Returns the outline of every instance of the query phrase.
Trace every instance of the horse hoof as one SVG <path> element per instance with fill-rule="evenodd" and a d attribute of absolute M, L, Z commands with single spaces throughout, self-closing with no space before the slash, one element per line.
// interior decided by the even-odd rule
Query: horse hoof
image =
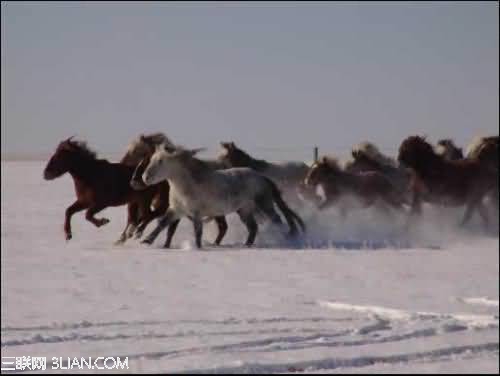
<path fill-rule="evenodd" d="M 106 218 L 102 218 L 100 222 L 100 226 L 102 226 L 107 224 L 111 221 L 110 220 Z"/>
<path fill-rule="evenodd" d="M 66 241 L 68 241 L 72 239 L 72 234 L 66 234 Z"/>
<path fill-rule="evenodd" d="M 134 238 L 137 239 L 141 238 L 143 234 L 142 230 L 141 232 L 137 232 L 134 234 Z"/>
<path fill-rule="evenodd" d="M 121 245 L 125 243 L 125 239 L 119 239 L 115 241 L 114 244 L 115 245 Z"/>
<path fill-rule="evenodd" d="M 146 244 L 150 245 L 154 242 L 152 240 L 145 238 L 147 239 L 142 240 L 141 243 L 142 244 Z"/>

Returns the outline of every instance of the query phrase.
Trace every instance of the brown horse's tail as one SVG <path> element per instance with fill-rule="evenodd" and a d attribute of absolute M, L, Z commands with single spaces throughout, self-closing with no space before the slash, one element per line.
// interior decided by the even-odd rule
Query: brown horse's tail
<path fill-rule="evenodd" d="M 283 199 L 280 191 L 274 182 L 270 179 L 264 176 L 263 176 L 270 186 L 271 187 L 273 199 L 282 212 L 290 228 L 290 235 L 295 235 L 297 232 L 297 227 L 296 222 L 300 227 L 303 232 L 306 232 L 306 227 L 303 221 L 298 214 L 293 211 L 285 202 Z"/>

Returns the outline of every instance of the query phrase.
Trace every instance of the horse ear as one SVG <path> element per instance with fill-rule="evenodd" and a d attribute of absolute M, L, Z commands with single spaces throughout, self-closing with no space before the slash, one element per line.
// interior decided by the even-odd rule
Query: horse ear
<path fill-rule="evenodd" d="M 139 138 L 141 142 L 146 142 L 146 138 L 144 134 L 140 134 L 140 137 Z"/>
<path fill-rule="evenodd" d="M 320 159 L 321 163 L 326 164 L 327 164 L 328 160 L 326 156 L 324 156 Z"/>
<path fill-rule="evenodd" d="M 227 150 L 234 150 L 236 147 L 234 143 L 235 142 L 220 142 L 221 146 Z"/>

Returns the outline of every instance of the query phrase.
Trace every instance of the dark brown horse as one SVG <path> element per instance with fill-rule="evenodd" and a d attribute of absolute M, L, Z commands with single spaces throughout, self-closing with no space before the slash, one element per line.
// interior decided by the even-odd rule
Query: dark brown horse
<path fill-rule="evenodd" d="M 477 157 L 451 161 L 437 154 L 429 143 L 423 137 L 411 136 L 404 140 L 400 146 L 398 160 L 414 171 L 410 185 L 413 196 L 411 215 L 419 214 L 421 210 L 421 204 L 423 200 L 433 203 L 449 206 L 458 206 L 465 205 L 466 209 L 462 220 L 459 224 L 463 225 L 468 222 L 476 208 L 483 219 L 484 225 L 488 226 L 489 220 L 487 211 L 483 203 L 483 198 L 488 194 L 498 188 L 498 170 L 489 165 L 484 163 Z"/>
<path fill-rule="evenodd" d="M 385 175 L 377 171 L 351 172 L 342 170 L 337 161 L 332 158 L 324 157 L 312 165 L 309 170 L 305 180 L 305 185 L 314 187 L 318 185 L 322 185 L 326 198 L 319 206 L 320 210 L 326 208 L 337 202 L 341 198 L 348 195 L 355 197 L 365 208 L 377 204 L 386 211 L 391 207 L 399 210 L 403 208 L 405 201 L 401 194 Z M 347 214 L 344 206 L 341 210 L 343 217 Z"/>
<path fill-rule="evenodd" d="M 150 202 L 156 193 L 158 188 L 154 185 L 143 191 L 137 191 L 131 188 L 129 182 L 135 168 L 119 163 L 111 163 L 103 159 L 97 159 L 96 154 L 92 151 L 82 142 L 72 141 L 70 138 L 61 142 L 45 167 L 43 175 L 46 180 L 53 180 L 67 173 L 71 175 L 74 182 L 77 199 L 73 204 L 66 209 L 64 228 L 67 241 L 72 238 L 71 223 L 72 214 L 87 209 L 85 218 L 99 228 L 110 221 L 105 218 L 94 218 L 95 214 L 110 206 L 119 206 L 130 203 L 137 203 L 145 215 L 142 220 L 152 219 L 153 214 L 149 207 L 142 207 L 145 202 Z M 133 220 L 133 213 L 129 212 L 129 222 Z"/>
<path fill-rule="evenodd" d="M 117 243 L 123 243 L 126 239 L 131 237 L 135 230 L 135 237 L 139 238 L 151 220 L 165 214 L 169 204 L 169 186 L 167 181 L 157 184 L 157 193 L 152 197 L 145 195 L 143 203 L 133 202 L 128 204 L 129 219 L 126 227 Z M 142 134 L 130 143 L 125 154 L 120 161 L 120 163 L 136 168 L 144 158 L 151 156 L 154 152 L 157 146 L 161 144 L 174 148 L 176 147 L 164 133 L 158 132 L 146 135 Z M 143 208 L 151 208 L 153 211 L 151 217 L 144 212 Z M 137 180 L 137 186 L 132 188 L 138 189 L 138 185 L 142 183 L 141 189 L 147 187 L 141 181 Z"/>

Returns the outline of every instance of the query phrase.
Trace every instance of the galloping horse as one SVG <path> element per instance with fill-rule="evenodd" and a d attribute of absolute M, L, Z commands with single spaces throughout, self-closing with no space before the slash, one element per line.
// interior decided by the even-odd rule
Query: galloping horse
<path fill-rule="evenodd" d="M 405 201 L 403 197 L 398 190 L 385 175 L 377 171 L 351 172 L 343 170 L 336 159 L 325 156 L 311 166 L 305 180 L 305 184 L 314 187 L 321 184 L 326 196 L 325 200 L 320 204 L 319 208 L 324 209 L 339 201 L 342 198 L 350 196 L 354 198 L 361 203 L 364 208 L 377 204 L 386 211 L 391 207 L 399 210 L 403 208 Z M 347 209 L 345 205 L 341 205 L 341 213 L 345 218 Z"/>
<path fill-rule="evenodd" d="M 247 227 L 249 234 L 245 244 L 251 247 L 256 237 L 258 226 L 255 216 L 256 212 L 260 212 L 270 218 L 273 223 L 282 224 L 281 218 L 274 208 L 274 202 L 280 208 L 290 228 L 290 235 L 294 235 L 298 232 L 296 223 L 304 229 L 305 227 L 300 217 L 289 208 L 283 200 L 279 191 L 275 184 L 269 179 L 248 168 L 234 168 L 223 170 L 214 170 L 205 162 L 194 157 L 198 150 L 177 150 L 172 152 L 160 147 L 151 158 L 142 176 L 143 181 L 148 185 L 167 179 L 170 185 L 170 206 L 165 216 L 147 239 L 152 242 L 165 227 L 169 226 L 169 231 L 168 239 L 182 217 L 186 216 L 192 220 L 194 225 L 196 245 L 201 248 L 203 218 L 210 217 L 224 216 L 236 211 Z"/>
<path fill-rule="evenodd" d="M 85 218 L 97 227 L 101 227 L 110 221 L 105 218 L 95 218 L 94 215 L 109 206 L 118 206 L 130 203 L 137 204 L 145 216 L 144 220 L 148 220 L 152 213 L 149 207 L 144 207 L 144 202 L 151 202 L 152 198 L 158 189 L 158 185 L 153 185 L 142 191 L 136 191 L 128 184 L 135 168 L 119 163 L 111 163 L 103 159 L 97 159 L 96 154 L 92 151 L 82 142 L 73 141 L 70 137 L 60 143 L 44 169 L 43 175 L 45 180 L 53 180 L 67 173 L 71 175 L 74 182 L 77 199 L 73 204 L 66 209 L 64 229 L 67 241 L 72 238 L 71 223 L 71 218 L 74 213 L 87 209 Z M 129 212 L 129 224 L 133 221 Z"/>
<path fill-rule="evenodd" d="M 421 204 L 423 200 L 433 203 L 449 206 L 458 206 L 465 205 L 466 209 L 462 220 L 460 224 L 463 225 L 468 222 L 476 208 L 484 221 L 484 226 L 488 226 L 489 220 L 487 211 L 484 206 L 483 199 L 487 194 L 498 188 L 498 170 L 488 164 L 484 164 L 477 156 L 454 161 L 449 160 L 437 154 L 429 143 L 421 136 L 410 136 L 403 141 L 399 149 L 398 160 L 414 171 L 410 185 L 413 195 L 412 209 L 410 215 L 421 214 Z"/>
<path fill-rule="evenodd" d="M 372 171 L 376 171 L 386 176 L 402 195 L 409 197 L 409 189 L 408 189 L 411 176 L 410 170 L 398 164 L 395 160 L 390 157 L 383 155 L 374 144 L 367 142 L 363 142 L 352 149 L 351 153 L 352 159 L 345 164 L 344 170 L 347 172 L 356 173 Z"/>

